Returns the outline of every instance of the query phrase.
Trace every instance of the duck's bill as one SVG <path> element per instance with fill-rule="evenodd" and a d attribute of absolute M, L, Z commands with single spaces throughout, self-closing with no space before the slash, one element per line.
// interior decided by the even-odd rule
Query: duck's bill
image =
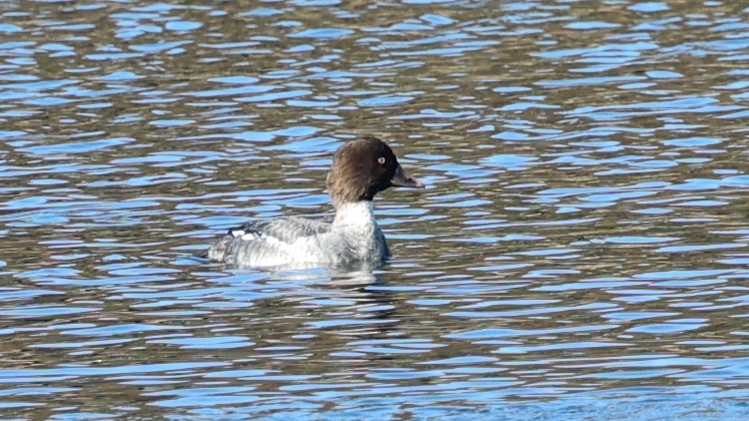
<path fill-rule="evenodd" d="M 394 175 L 390 182 L 391 186 L 401 187 L 420 188 L 425 188 L 424 184 L 417 180 L 409 176 L 403 169 L 399 164 Z"/>

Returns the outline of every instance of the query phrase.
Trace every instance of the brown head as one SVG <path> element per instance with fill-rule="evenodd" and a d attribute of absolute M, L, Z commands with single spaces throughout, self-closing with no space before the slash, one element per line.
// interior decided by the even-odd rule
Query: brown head
<path fill-rule="evenodd" d="M 392 186 L 421 188 L 425 188 L 421 182 L 408 176 L 398 162 L 396 157 L 391 148 L 383 141 L 375 137 L 366 136 L 347 143 L 338 149 L 334 157 L 331 169 L 327 176 L 327 186 L 334 203 L 336 205 L 361 201 L 371 201 L 377 193 Z"/>

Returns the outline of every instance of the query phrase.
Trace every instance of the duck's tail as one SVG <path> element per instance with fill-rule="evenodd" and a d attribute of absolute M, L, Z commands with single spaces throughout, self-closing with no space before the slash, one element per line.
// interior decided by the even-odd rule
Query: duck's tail
<path fill-rule="evenodd" d="M 225 235 L 218 240 L 209 248 L 198 253 L 198 257 L 204 258 L 219 262 L 223 262 L 226 256 L 227 250 L 229 245 L 232 241 L 233 237 L 229 235 Z"/>

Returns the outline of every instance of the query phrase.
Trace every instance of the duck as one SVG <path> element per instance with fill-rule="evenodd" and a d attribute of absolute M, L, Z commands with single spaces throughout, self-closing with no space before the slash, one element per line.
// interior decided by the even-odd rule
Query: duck
<path fill-rule="evenodd" d="M 210 260 L 241 268 L 316 266 L 330 267 L 354 264 L 381 264 L 390 258 L 390 251 L 384 235 L 375 218 L 373 201 L 377 194 L 391 187 L 426 188 L 422 182 L 408 175 L 399 163 L 395 153 L 385 141 L 373 136 L 363 136 L 344 144 L 335 152 L 332 164 L 326 178 L 326 184 L 335 212 L 332 222 L 295 217 L 251 221 L 230 230 L 211 246 L 205 254 Z"/>

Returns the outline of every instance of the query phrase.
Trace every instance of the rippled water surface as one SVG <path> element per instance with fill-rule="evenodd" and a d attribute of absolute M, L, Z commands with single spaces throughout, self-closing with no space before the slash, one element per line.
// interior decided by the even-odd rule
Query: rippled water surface
<path fill-rule="evenodd" d="M 404 1 L 348 2 L 321 0 L 243 2 L 51 1 L 13 0 L 0 3 L 0 411 L 3 419 L 450 419 L 661 420 L 743 419 L 749 411 L 748 244 L 749 9 L 740 1 Z M 226 229 L 247 220 L 298 214 L 320 219 L 332 215 L 323 182 L 334 150 L 360 133 L 382 136 L 394 146 L 406 168 L 429 185 L 426 191 L 388 190 L 377 199 L 377 213 L 395 258 L 377 271 L 316 270 L 272 272 L 230 269 L 192 257 Z"/>

